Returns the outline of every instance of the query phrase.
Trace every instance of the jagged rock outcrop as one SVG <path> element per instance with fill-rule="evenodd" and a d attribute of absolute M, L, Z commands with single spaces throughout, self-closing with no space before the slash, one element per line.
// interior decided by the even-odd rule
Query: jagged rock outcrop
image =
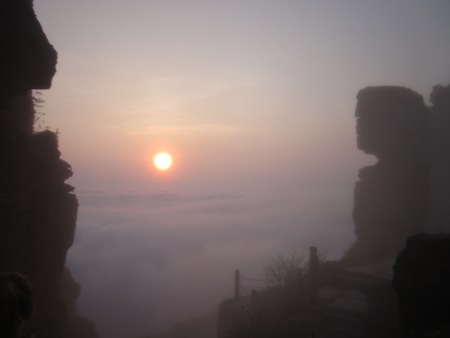
<path fill-rule="evenodd" d="M 64 279 L 66 254 L 73 242 L 77 215 L 78 203 L 72 187 L 64 182 L 72 175 L 70 165 L 61 159 L 56 134 L 50 131 L 33 133 L 33 124 L 35 114 L 31 89 L 48 89 L 55 71 L 57 54 L 48 41 L 33 11 L 31 1 L 21 0 L 1 0 L 0 5 L 0 99 L 0 271 L 18 271 L 28 277 L 32 284 L 34 297 L 36 303 L 35 314 L 30 325 L 37 338 L 93 338 L 97 336 L 92 324 L 83 325 L 87 329 L 81 334 L 77 334 L 76 322 L 86 324 L 85 320 L 74 314 L 73 307 L 78 293 L 60 295 L 72 285 L 77 285 L 69 278 Z"/>
<path fill-rule="evenodd" d="M 386 86 L 384 87 L 369 87 L 360 91 L 357 97 L 358 101 L 356 109 L 357 125 L 357 142 L 358 148 L 377 157 L 378 161 L 375 165 L 362 168 L 359 173 L 360 180 L 355 185 L 354 205 L 353 216 L 357 241 L 347 256 L 370 259 L 396 255 L 403 248 L 406 237 L 422 231 L 427 216 L 428 194 L 428 166 L 427 161 L 428 129 L 427 109 L 420 95 L 407 88 Z"/>
<path fill-rule="evenodd" d="M 355 186 L 353 215 L 357 240 L 347 254 L 346 259 L 372 260 L 383 257 L 395 257 L 404 246 L 406 240 L 409 236 L 422 232 L 444 232 L 450 230 L 450 142 L 450 86 L 435 86 L 430 97 L 432 107 L 426 107 L 423 98 L 417 93 L 407 88 L 390 86 L 364 88 L 358 93 L 356 110 L 357 126 L 357 142 L 358 148 L 377 157 L 378 161 L 375 165 L 362 168 L 359 172 L 359 180 Z"/>
<path fill-rule="evenodd" d="M 398 255 L 394 269 L 393 287 L 397 293 L 400 312 L 400 320 L 402 332 L 402 337 L 450 337 L 450 331 L 450 278 L 450 235 L 429 235 L 421 234 L 409 238 L 405 249 Z"/>
<path fill-rule="evenodd" d="M 0 90 L 3 93 L 23 93 L 30 89 L 46 89 L 50 88 L 51 82 L 56 70 L 57 53 L 49 43 L 34 13 L 31 0 L 20 0 L 16 1 L 8 0 L 2 0 L 0 3 L 0 13 L 1 17 L 0 26 L 0 43 L 1 49 L 5 52 L 0 53 L 0 75 L 1 73 Z"/>

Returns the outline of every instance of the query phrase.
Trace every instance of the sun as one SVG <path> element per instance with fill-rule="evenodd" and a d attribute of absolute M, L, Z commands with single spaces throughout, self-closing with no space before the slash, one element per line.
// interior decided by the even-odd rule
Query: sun
<path fill-rule="evenodd" d="M 153 157 L 153 163 L 156 168 L 157 169 L 161 171 L 165 171 L 171 168 L 173 163 L 173 159 L 171 155 L 167 152 L 157 152 Z"/>

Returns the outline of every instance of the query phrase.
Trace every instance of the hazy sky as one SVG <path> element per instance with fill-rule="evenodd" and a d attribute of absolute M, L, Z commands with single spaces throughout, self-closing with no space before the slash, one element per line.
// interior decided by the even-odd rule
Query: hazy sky
<path fill-rule="evenodd" d="M 449 20 L 450 4 L 447 0 L 299 1 L 237 0 L 233 1 L 107 0 L 35 0 L 35 8 L 47 36 L 60 54 L 51 92 L 45 93 L 47 122 L 60 131 L 63 154 L 72 164 L 79 178 L 97 177 L 127 180 L 133 178 L 156 180 L 146 166 L 146 158 L 156 149 L 164 148 L 176 153 L 176 179 L 182 181 L 202 180 L 209 183 L 224 180 L 273 179 L 278 176 L 299 176 L 334 172 L 337 165 L 343 170 L 354 168 L 358 154 L 355 145 L 353 110 L 357 91 L 368 85 L 405 85 L 427 96 L 434 84 L 448 84 L 450 67 Z"/>
<path fill-rule="evenodd" d="M 81 201 L 77 240 L 68 260 L 83 287 L 81 305 L 84 312 L 95 318 L 106 338 L 118 318 L 130 319 L 120 311 L 101 315 L 91 304 L 107 304 L 108 291 L 129 290 L 132 285 L 117 277 L 119 262 L 128 262 L 126 271 L 142 281 L 142 291 L 130 307 L 145 308 L 145 304 L 153 303 L 150 312 L 159 322 L 145 327 L 133 324 L 133 334 L 168 324 L 170 316 L 153 304 L 168 303 L 162 295 L 178 288 L 166 280 L 179 280 L 186 270 L 199 269 L 206 276 L 212 265 L 226 260 L 222 273 L 240 256 L 251 267 L 259 255 L 264 258 L 321 241 L 334 258 L 352 241 L 351 211 L 353 184 L 357 177 L 357 168 L 374 161 L 355 149 L 355 94 L 367 85 L 402 85 L 417 91 L 427 99 L 433 85 L 447 85 L 450 80 L 450 2 L 448 0 L 35 0 L 35 11 L 49 39 L 59 53 L 57 72 L 51 89 L 44 94 L 46 122 L 59 131 L 63 158 L 72 164 L 75 176 L 71 182 L 76 185 Z M 150 166 L 149 159 L 155 151 L 163 149 L 174 153 L 175 169 L 165 174 L 157 173 Z M 101 289 L 102 279 L 95 277 L 99 265 L 109 277 L 112 289 Z M 225 285 L 212 280 L 204 283 L 217 285 L 208 292 L 218 298 Z M 108 305 L 111 310 L 122 303 L 117 299 Z M 128 264 L 145 256 L 147 263 Z M 194 288 L 201 285 L 193 276 L 190 284 Z M 143 190 L 126 190 L 132 184 Z M 164 265 L 167 275 L 156 272 Z M 184 257 L 192 260 L 187 263 L 174 257 Z M 125 328 L 116 337 L 127 337 Z M 190 312 L 186 309 L 172 319 Z M 243 228 L 248 237 L 239 235 Z M 248 256 L 242 252 L 252 248 Z"/>

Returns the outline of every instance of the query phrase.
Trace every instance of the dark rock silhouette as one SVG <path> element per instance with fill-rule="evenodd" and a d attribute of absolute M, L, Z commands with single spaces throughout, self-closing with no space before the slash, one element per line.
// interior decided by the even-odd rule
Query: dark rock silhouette
<path fill-rule="evenodd" d="M 0 3 L 0 75 L 0 255 L 0 271 L 17 271 L 25 275 L 31 282 L 36 305 L 35 314 L 31 323 L 31 329 L 37 338 L 62 338 L 67 337 L 78 338 L 92 338 L 97 337 L 94 326 L 86 320 L 75 314 L 75 303 L 78 293 L 72 290 L 79 288 L 65 269 L 66 254 L 73 242 L 77 213 L 78 203 L 72 187 L 64 182 L 72 173 L 70 165 L 61 159 L 56 134 L 50 131 L 35 133 L 33 127 L 35 113 L 31 89 L 49 89 L 55 71 L 57 55 L 55 50 L 49 43 L 34 13 L 31 1 L 3 0 Z"/>
<path fill-rule="evenodd" d="M 353 215 L 357 240 L 344 258 L 344 262 L 358 262 L 367 264 L 385 257 L 395 257 L 400 251 L 395 264 L 393 285 L 398 296 L 401 332 L 402 337 L 448 337 L 450 333 L 450 295 L 447 289 L 450 282 L 450 235 L 436 234 L 432 235 L 418 234 L 423 232 L 440 233 L 447 231 L 450 221 L 450 87 L 435 86 L 430 98 L 432 107 L 426 107 L 421 96 L 409 89 L 398 87 L 370 87 L 359 91 L 356 111 L 357 123 L 357 142 L 360 149 L 379 158 L 374 166 L 362 168 L 359 173 L 360 180 L 355 187 Z M 379 294 L 378 299 L 387 299 L 387 291 Z M 390 307 L 384 307 L 384 312 L 388 311 Z"/>
<path fill-rule="evenodd" d="M 430 97 L 432 105 L 429 109 L 429 129 L 430 133 L 429 142 L 429 155 L 430 169 L 429 181 L 430 187 L 429 210 L 429 215 L 426 227 L 427 231 L 437 232 L 449 230 L 450 220 L 450 128 L 450 85 L 446 87 L 440 86 L 434 87 Z"/>
<path fill-rule="evenodd" d="M 358 148 L 377 157 L 378 161 L 375 165 L 362 168 L 359 173 L 359 180 L 355 186 L 353 215 L 357 240 L 346 256 L 347 259 L 369 260 L 384 257 L 395 257 L 404 246 L 407 237 L 422 232 L 438 232 L 447 231 L 450 223 L 450 154 L 450 87 L 435 86 L 430 97 L 432 107 L 426 107 L 423 98 L 412 90 L 402 87 L 385 86 L 364 88 L 357 95 L 358 102 L 356 108 Z"/>
<path fill-rule="evenodd" d="M 0 273 L 0 336 L 4 338 L 16 338 L 20 336 L 23 330 L 24 323 L 31 318 L 33 310 L 33 299 L 30 282 L 22 275 L 14 272 L 12 273 Z"/>
<path fill-rule="evenodd" d="M 357 259 L 372 259 L 386 257 L 393 257 L 403 248 L 406 238 L 423 230 L 427 216 L 428 194 L 428 173 L 427 152 L 428 144 L 427 109 L 420 95 L 407 88 L 386 86 L 384 87 L 369 87 L 360 91 L 357 96 L 358 101 L 356 109 L 357 125 L 357 140 L 358 148 L 377 157 L 378 161 L 375 165 L 362 168 L 359 173 L 360 180 L 355 185 L 354 205 L 353 216 L 357 241 L 346 257 Z"/>
<path fill-rule="evenodd" d="M 421 234 L 409 238 L 405 249 L 398 255 L 394 269 L 393 286 L 397 293 L 400 312 L 400 320 L 402 332 L 402 337 L 450 337 L 450 331 L 450 282 L 450 235 L 429 235 Z"/>
<path fill-rule="evenodd" d="M 18 1 L 2 0 L 0 4 L 1 22 L 0 20 L 1 44 L 3 52 L 0 55 L 0 74 L 2 74 L 2 78 L 0 82 L 0 91 L 3 93 L 23 93 L 30 89 L 50 89 L 51 81 L 56 71 L 56 67 L 57 53 L 49 43 L 36 17 L 32 7 L 32 1 L 28 0 Z"/>

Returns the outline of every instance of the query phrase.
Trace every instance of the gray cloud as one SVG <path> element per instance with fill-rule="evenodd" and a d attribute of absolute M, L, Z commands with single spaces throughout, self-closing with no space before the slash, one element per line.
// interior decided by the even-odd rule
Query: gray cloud
<path fill-rule="evenodd" d="M 104 337 L 116 338 L 135 337 L 157 330 L 165 329 L 176 321 L 214 309 L 222 299 L 231 296 L 233 288 L 233 270 L 239 267 L 246 276 L 263 277 L 263 265 L 279 254 L 288 254 L 294 251 L 306 252 L 310 245 L 317 245 L 332 257 L 338 257 L 353 239 L 351 221 L 351 199 L 329 191 L 304 191 L 302 195 L 232 191 L 228 189 L 209 191 L 191 191 L 179 188 L 168 191 L 154 191 L 141 188 L 113 189 L 108 187 L 95 190 L 79 188 L 78 194 L 80 206 L 76 241 L 69 254 L 68 263 L 82 288 L 79 306 L 81 312 L 93 319 Z"/>

